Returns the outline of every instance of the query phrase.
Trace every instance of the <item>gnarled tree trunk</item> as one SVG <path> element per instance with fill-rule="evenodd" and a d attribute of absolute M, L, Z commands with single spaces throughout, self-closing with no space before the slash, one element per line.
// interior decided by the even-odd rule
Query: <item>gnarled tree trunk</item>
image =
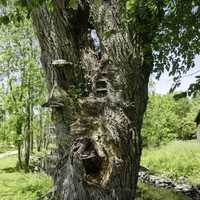
<path fill-rule="evenodd" d="M 144 111 L 146 107 L 149 75 L 152 68 L 151 49 L 148 44 L 143 44 L 136 40 L 137 37 L 130 36 L 126 28 L 122 24 L 122 17 L 121 10 L 123 6 L 119 0 L 106 1 L 102 1 L 100 5 L 95 4 L 95 1 L 88 1 L 80 0 L 76 8 L 69 8 L 68 1 L 62 0 L 53 0 L 53 10 L 49 10 L 45 7 L 33 10 L 32 15 L 33 22 L 41 47 L 41 61 L 46 72 L 49 90 L 49 100 L 44 105 L 52 108 L 52 117 L 55 124 L 60 160 L 57 164 L 56 170 L 54 178 L 55 190 L 54 197 L 58 200 L 126 200 L 133 199 L 135 195 L 140 156 L 141 146 L 140 130 Z M 101 41 L 102 58 L 99 59 L 92 47 L 88 38 L 88 27 L 94 26 Z"/>

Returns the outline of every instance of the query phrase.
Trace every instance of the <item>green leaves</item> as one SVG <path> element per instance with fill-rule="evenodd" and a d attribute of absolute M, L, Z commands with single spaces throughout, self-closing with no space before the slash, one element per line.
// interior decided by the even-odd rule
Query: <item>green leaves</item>
<path fill-rule="evenodd" d="M 2 135 L 9 134 L 13 137 L 15 141 L 20 140 L 19 131 L 22 135 L 24 133 L 18 130 L 18 124 L 23 127 L 26 125 L 26 119 L 25 121 L 27 115 L 26 110 L 28 103 L 32 105 L 34 109 L 34 116 L 37 111 L 39 107 L 44 101 L 44 94 L 46 89 L 43 80 L 43 76 L 41 72 L 41 68 L 39 66 L 39 48 L 32 29 L 31 26 L 31 22 L 28 20 L 21 21 L 16 27 L 15 23 L 10 23 L 6 25 L 2 25 L 0 28 L 0 74 L 3 73 L 4 74 L 3 81 L 6 86 L 5 88 L 0 84 L 0 98 L 1 106 L 4 112 L 2 119 L 0 122 L 0 140 L 2 139 Z"/>
<path fill-rule="evenodd" d="M 74 10 L 78 9 L 78 1 L 76 0 L 69 0 L 69 2 L 68 7 L 74 9 Z"/>
<path fill-rule="evenodd" d="M 0 0 L 0 4 L 4 6 L 7 6 L 8 2 L 7 0 Z"/>
<path fill-rule="evenodd" d="M 174 82 L 180 81 L 182 74 L 186 73 L 190 69 L 194 67 L 194 61 L 195 55 L 200 53 L 199 49 L 200 43 L 200 34 L 199 30 L 200 24 L 200 16 L 198 10 L 199 0 L 190 1 L 186 0 L 180 1 L 174 0 L 176 1 L 165 1 L 166 5 L 165 10 L 165 14 L 159 29 L 153 42 L 155 65 L 154 70 L 159 77 L 166 68 L 169 73 L 169 75 L 174 77 Z M 194 12 L 194 8 L 198 11 Z"/>
<path fill-rule="evenodd" d="M 4 16 L 0 17 L 0 24 L 2 24 L 6 25 L 10 22 L 10 18 L 7 16 Z"/>
<path fill-rule="evenodd" d="M 136 5 L 136 1 L 134 0 L 128 0 L 126 3 L 126 8 L 129 13 L 132 12 L 134 11 L 132 10 L 134 10 Z"/>
<path fill-rule="evenodd" d="M 142 40 L 149 41 L 153 47 L 154 59 L 154 71 L 157 75 L 158 79 L 165 70 L 169 71 L 169 75 L 173 77 L 175 82 L 174 86 L 178 87 L 182 74 L 184 74 L 190 69 L 194 67 L 194 56 L 200 54 L 200 34 L 199 30 L 200 24 L 200 12 L 199 0 L 187 1 L 189 0 L 181 0 L 183 1 L 175 0 L 174 1 L 168 0 L 161 1 L 155 0 L 126 0 L 126 16 L 129 27 L 130 32 L 134 32 L 138 33 L 139 37 L 142 37 Z M 188 93 L 194 92 L 199 89 L 198 78 L 197 82 L 190 86 Z"/>
<path fill-rule="evenodd" d="M 169 141 L 176 140 L 185 140 L 190 139 L 195 137 L 196 126 L 194 122 L 194 119 L 198 110 L 198 106 L 199 99 L 195 99 L 189 100 L 186 98 L 181 99 L 177 101 L 174 100 L 173 95 L 166 95 L 162 96 L 157 94 L 152 94 L 150 97 L 148 106 L 145 114 L 143 127 L 142 132 L 143 138 L 143 142 L 144 146 L 158 146 L 162 144 L 168 143 Z"/>

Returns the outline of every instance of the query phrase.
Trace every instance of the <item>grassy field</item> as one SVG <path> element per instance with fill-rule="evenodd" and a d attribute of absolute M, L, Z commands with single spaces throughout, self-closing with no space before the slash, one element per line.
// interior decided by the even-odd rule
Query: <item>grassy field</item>
<path fill-rule="evenodd" d="M 142 161 L 142 165 L 152 170 L 159 172 L 164 173 L 169 176 L 175 178 L 180 176 L 184 176 L 188 177 L 191 182 L 200 182 L 200 173 L 199 169 L 200 163 L 200 145 L 193 141 L 194 142 L 174 142 L 162 147 L 154 149 L 145 149 L 143 152 Z M 20 172 L 15 169 L 16 161 L 16 156 L 9 157 L 0 159 L 0 200 L 35 200 L 37 196 L 41 196 L 47 192 L 52 185 L 51 181 L 45 174 L 41 173 L 28 173 Z M 139 188 L 138 196 L 137 200 L 185 200 L 184 197 L 167 190 L 159 189 L 140 183 Z"/>
<path fill-rule="evenodd" d="M 48 191 L 52 184 L 50 179 L 45 175 L 41 173 L 28 173 L 26 174 L 23 172 L 16 171 L 15 167 L 16 163 L 16 158 L 17 157 L 13 156 L 12 157 L 8 157 L 6 158 L 0 159 L 0 200 L 35 200 L 38 195 L 38 197 L 44 194 Z"/>
<path fill-rule="evenodd" d="M 194 184 L 196 183 L 200 183 L 200 172 L 199 168 L 200 164 L 200 144 L 199 144 L 195 141 L 176 141 L 178 142 L 173 142 L 159 148 L 149 149 L 145 149 L 143 150 L 142 161 L 142 165 L 153 171 L 160 172 L 165 174 L 170 177 L 175 179 L 178 177 L 183 176 L 187 177 L 190 182 Z"/>
<path fill-rule="evenodd" d="M 146 184 L 139 182 L 138 187 L 139 187 L 138 189 L 137 196 L 136 200 L 189 200 L 188 198 L 181 194 L 178 194 L 174 192 L 171 190 L 164 189 L 160 188 L 156 188 L 147 184 Z"/>

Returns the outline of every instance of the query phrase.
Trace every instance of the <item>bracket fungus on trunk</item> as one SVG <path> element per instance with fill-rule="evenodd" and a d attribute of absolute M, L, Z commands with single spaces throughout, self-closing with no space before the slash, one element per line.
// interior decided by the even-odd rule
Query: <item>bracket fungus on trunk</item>
<path fill-rule="evenodd" d="M 41 105 L 43 106 L 41 107 L 46 108 L 44 107 L 49 108 L 59 108 L 64 107 L 64 102 L 63 102 L 58 99 L 51 97 L 53 98 L 47 99 L 49 100 L 45 103 Z"/>
<path fill-rule="evenodd" d="M 72 67 L 73 65 L 73 63 L 71 62 L 69 62 L 63 59 L 57 59 L 59 60 L 54 60 L 52 63 L 52 65 L 59 68 L 62 67 Z"/>

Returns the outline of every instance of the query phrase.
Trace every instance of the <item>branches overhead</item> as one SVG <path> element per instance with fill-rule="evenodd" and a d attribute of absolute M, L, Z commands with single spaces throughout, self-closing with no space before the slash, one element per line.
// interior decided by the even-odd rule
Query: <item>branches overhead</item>
<path fill-rule="evenodd" d="M 200 24 L 200 0 L 194 0 L 190 1 L 186 0 L 130 0 L 116 1 L 112 0 L 109 4 L 120 3 L 122 18 L 120 24 L 124 25 L 124 27 L 128 25 L 129 33 L 134 37 L 133 32 L 139 34 L 139 39 L 145 43 L 148 41 L 154 49 L 154 71 L 157 75 L 157 79 L 166 69 L 169 73 L 169 75 L 174 77 L 174 81 L 176 82 L 175 87 L 177 86 L 180 79 L 188 70 L 194 67 L 194 59 L 195 55 L 200 54 L 200 30 L 199 32 Z M 75 10 L 81 7 L 83 1 L 73 0 L 14 0 L 10 1 L 6 0 L 0 0 L 0 4 L 3 9 L 0 18 L 0 24 L 7 24 L 11 21 L 15 23 L 18 23 L 26 17 L 28 17 L 33 8 L 41 6 L 44 2 L 51 12 L 54 8 L 54 5 L 60 5 L 67 10 Z M 99 6 L 103 3 L 99 0 L 91 1 Z M 91 0 L 85 1 L 84 2 L 89 4 Z"/>
<path fill-rule="evenodd" d="M 199 7 L 200 1 L 196 0 L 192 1 L 184 0 L 177 0 L 173 1 L 166 1 L 165 14 L 159 29 L 157 33 L 153 43 L 155 62 L 155 66 L 154 70 L 157 74 L 157 77 L 160 77 L 161 73 L 165 70 L 167 70 L 171 76 L 174 76 L 174 80 L 181 78 L 181 75 L 187 72 L 190 68 L 194 67 L 194 56 L 200 53 L 199 48 L 199 42 L 200 34 L 199 30 L 200 24 L 200 16 Z"/>
<path fill-rule="evenodd" d="M 142 34 L 144 33 L 148 34 L 150 38 L 147 39 L 153 39 L 154 35 L 154 34 L 157 30 L 157 28 L 162 20 L 162 19 L 164 15 L 164 7 L 165 5 L 163 1 L 151 0 L 128 0 L 126 5 L 127 11 L 127 16 L 130 29 L 132 29 L 137 32 Z"/>

